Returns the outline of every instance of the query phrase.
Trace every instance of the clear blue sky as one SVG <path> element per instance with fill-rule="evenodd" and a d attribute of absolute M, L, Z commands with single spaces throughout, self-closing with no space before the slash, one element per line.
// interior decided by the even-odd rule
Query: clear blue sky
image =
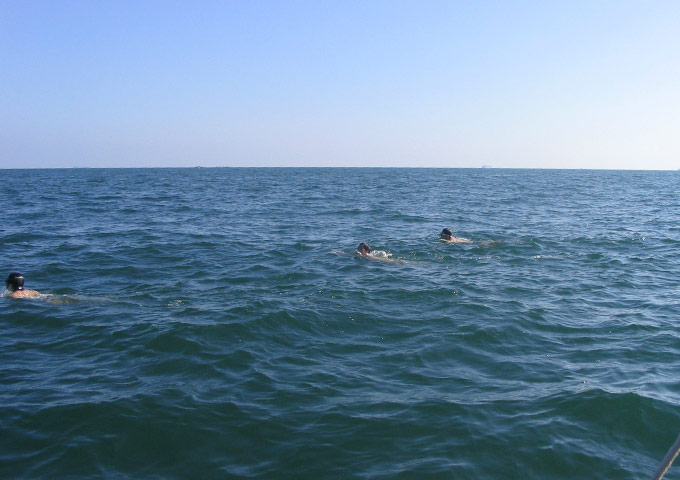
<path fill-rule="evenodd" d="M 0 0 L 0 168 L 24 167 L 229 166 L 385 166 L 661 169 L 680 169 L 680 1 L 607 0 L 569 1 L 196 1 L 38 1 Z"/>

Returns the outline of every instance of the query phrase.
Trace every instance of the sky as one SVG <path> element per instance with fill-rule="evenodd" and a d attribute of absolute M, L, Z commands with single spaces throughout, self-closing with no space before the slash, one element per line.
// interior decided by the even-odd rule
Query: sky
<path fill-rule="evenodd" d="M 155 1 L 78 1 L 0 0 L 0 168 L 257 166 L 372 167 L 449 167 L 647 169 L 680 169 L 680 2 L 673 0 L 473 1 L 325 0 Z"/>

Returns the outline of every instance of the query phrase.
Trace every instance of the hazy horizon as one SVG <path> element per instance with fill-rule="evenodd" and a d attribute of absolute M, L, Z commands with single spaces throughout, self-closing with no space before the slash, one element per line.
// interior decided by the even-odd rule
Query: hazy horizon
<path fill-rule="evenodd" d="M 642 172 L 671 172 L 676 171 L 671 169 L 619 169 L 597 168 L 564 168 L 542 167 L 495 167 L 491 166 L 471 167 L 420 167 L 370 166 L 260 166 L 249 166 L 227 165 L 205 166 L 196 165 L 196 166 L 120 166 L 105 167 L 101 166 L 78 166 L 64 167 L 60 166 L 46 167 L 0 167 L 0 170 L 51 170 L 58 169 L 67 170 L 71 169 L 75 170 L 80 169 L 139 169 L 387 169 L 411 169 L 418 170 L 437 169 L 448 170 L 452 169 L 469 170 L 542 170 L 565 171 L 579 170 L 590 171 Z"/>

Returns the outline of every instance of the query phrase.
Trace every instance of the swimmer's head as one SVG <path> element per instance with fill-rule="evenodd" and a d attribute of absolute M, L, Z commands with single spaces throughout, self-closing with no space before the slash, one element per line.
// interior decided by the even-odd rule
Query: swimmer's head
<path fill-rule="evenodd" d="M 357 252 L 363 256 L 371 252 L 371 246 L 364 242 L 361 242 L 357 248 Z"/>
<path fill-rule="evenodd" d="M 452 233 L 450 229 L 446 228 L 444 228 L 441 233 L 440 236 L 440 238 L 444 239 L 449 240 L 452 238 Z"/>
<path fill-rule="evenodd" d="M 6 281 L 6 288 L 12 292 L 24 289 L 23 284 L 24 286 L 24 278 L 22 274 L 15 272 L 9 275 Z"/>

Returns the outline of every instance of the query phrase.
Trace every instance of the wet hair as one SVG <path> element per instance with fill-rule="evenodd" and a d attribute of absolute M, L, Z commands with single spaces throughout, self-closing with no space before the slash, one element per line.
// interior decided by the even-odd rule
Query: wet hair
<path fill-rule="evenodd" d="M 452 234 L 451 230 L 447 228 L 444 228 L 441 233 L 441 236 L 451 236 Z"/>
<path fill-rule="evenodd" d="M 357 251 L 362 252 L 360 251 L 366 250 L 368 254 L 369 253 L 371 252 L 371 246 L 364 242 L 361 242 L 357 248 Z"/>
<path fill-rule="evenodd" d="M 24 286 L 24 278 L 22 274 L 17 272 L 13 272 L 7 277 L 6 284 L 7 289 L 13 291 L 22 290 L 24 289 L 23 284 Z"/>

